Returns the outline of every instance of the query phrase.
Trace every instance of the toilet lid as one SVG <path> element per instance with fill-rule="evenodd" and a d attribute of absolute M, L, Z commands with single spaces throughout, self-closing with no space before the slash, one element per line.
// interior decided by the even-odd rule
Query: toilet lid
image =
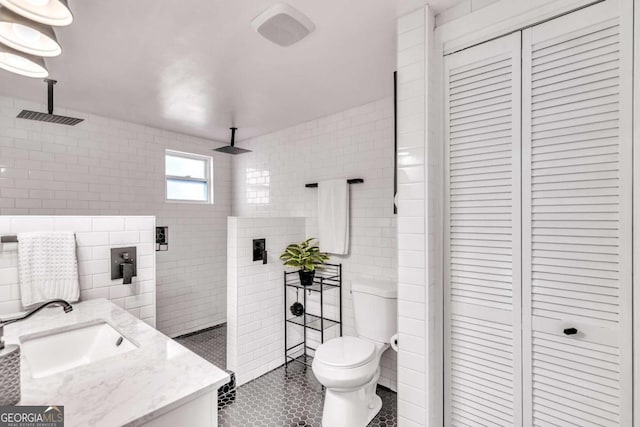
<path fill-rule="evenodd" d="M 356 367 L 367 363 L 375 357 L 375 345 L 371 342 L 355 337 L 340 337 L 331 340 L 319 346 L 315 354 L 315 358 L 327 365 L 338 367 Z"/>

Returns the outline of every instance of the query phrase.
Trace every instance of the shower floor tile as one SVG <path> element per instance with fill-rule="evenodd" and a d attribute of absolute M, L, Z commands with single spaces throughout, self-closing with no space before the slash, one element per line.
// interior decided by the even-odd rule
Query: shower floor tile
<path fill-rule="evenodd" d="M 178 342 L 216 366 L 225 369 L 226 367 L 226 325 L 222 325 L 176 338 Z M 218 391 L 218 408 L 220 409 L 234 402 L 236 397 L 236 385 L 235 374 L 231 371 L 227 370 L 231 378 L 229 382 L 221 387 Z"/>
<path fill-rule="evenodd" d="M 322 387 L 315 378 L 312 370 L 298 363 L 290 363 L 288 368 L 280 367 L 236 389 L 236 401 L 219 410 L 219 427 L 320 427 L 324 395 Z M 221 368 L 226 368 L 226 327 L 222 326 L 186 336 L 177 339 L 180 343 Z M 397 427 L 397 412 L 396 393 L 378 386 L 378 395 L 382 398 L 383 406 L 381 410 L 368 426 L 372 427 Z"/>
<path fill-rule="evenodd" d="M 222 369 L 226 369 L 226 324 L 215 327 L 176 338 L 175 340 L 211 363 Z"/>

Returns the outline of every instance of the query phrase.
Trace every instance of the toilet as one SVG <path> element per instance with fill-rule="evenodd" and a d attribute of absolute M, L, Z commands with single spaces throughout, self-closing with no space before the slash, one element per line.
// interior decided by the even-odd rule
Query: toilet
<path fill-rule="evenodd" d="M 322 422 L 322 427 L 364 427 L 372 420 L 382 407 L 382 400 L 376 393 L 376 387 L 380 374 L 380 360 L 383 353 L 389 348 L 392 337 L 397 332 L 397 287 L 395 282 L 374 280 L 353 281 L 351 288 L 353 296 L 356 337 L 349 336 L 334 338 L 319 346 L 313 359 L 312 368 L 317 379 L 326 388 Z"/>

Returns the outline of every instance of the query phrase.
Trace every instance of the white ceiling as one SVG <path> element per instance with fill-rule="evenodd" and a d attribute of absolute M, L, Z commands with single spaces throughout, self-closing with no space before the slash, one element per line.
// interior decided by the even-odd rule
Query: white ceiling
<path fill-rule="evenodd" d="M 56 87 L 56 103 L 79 110 L 218 140 L 228 140 L 230 125 L 239 127 L 238 140 L 266 133 L 387 96 L 392 95 L 392 74 L 395 68 L 395 31 L 396 15 L 421 0 L 286 0 L 313 20 L 317 28 L 308 38 L 288 48 L 282 48 L 264 39 L 250 28 L 251 20 L 278 0 L 135 0 L 70 0 L 75 19 L 71 26 L 56 30 L 63 49 L 62 56 L 47 61 L 50 77 L 60 81 Z M 0 69 L 0 93 L 45 103 L 45 86 L 41 80 L 15 76 Z M 435 0 L 440 3 L 453 0 Z"/>

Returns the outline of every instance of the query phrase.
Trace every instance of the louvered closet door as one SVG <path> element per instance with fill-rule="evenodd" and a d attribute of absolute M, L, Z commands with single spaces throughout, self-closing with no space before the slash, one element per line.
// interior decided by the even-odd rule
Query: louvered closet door
<path fill-rule="evenodd" d="M 631 122 L 630 52 L 617 2 L 609 1 L 523 31 L 523 295 L 524 415 L 525 425 L 547 426 L 631 426 L 631 341 Z"/>
<path fill-rule="evenodd" d="M 447 144 L 445 222 L 445 413 L 446 425 L 467 426 L 520 426 L 521 418 L 520 292 L 521 288 L 520 253 L 520 49 L 521 41 L 518 33 L 465 50 L 445 58 Z"/>

